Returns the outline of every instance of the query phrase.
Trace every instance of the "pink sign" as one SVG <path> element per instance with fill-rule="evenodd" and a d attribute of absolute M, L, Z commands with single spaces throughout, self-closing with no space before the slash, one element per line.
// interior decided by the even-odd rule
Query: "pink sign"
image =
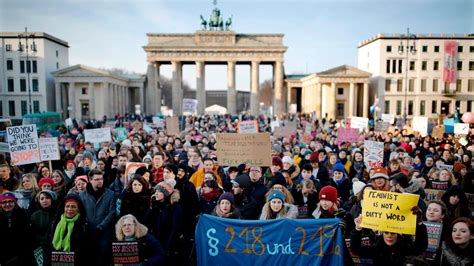
<path fill-rule="evenodd" d="M 344 142 L 355 143 L 358 141 L 359 133 L 359 129 L 355 128 L 339 128 L 338 131 L 338 135 L 337 144 L 339 145 Z"/>
<path fill-rule="evenodd" d="M 443 79 L 445 83 L 451 83 L 455 82 L 456 70 L 456 42 L 454 41 L 445 41 L 444 44 L 444 53 L 445 51 L 444 60 Z"/>

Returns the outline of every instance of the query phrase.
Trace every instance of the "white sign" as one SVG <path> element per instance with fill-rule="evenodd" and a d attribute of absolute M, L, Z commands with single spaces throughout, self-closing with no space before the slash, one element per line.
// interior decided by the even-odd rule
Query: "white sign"
<path fill-rule="evenodd" d="M 98 128 L 96 129 L 88 129 L 84 130 L 85 137 L 85 141 L 87 142 L 96 143 L 107 142 L 111 141 L 111 133 L 110 128 Z"/>
<path fill-rule="evenodd" d="M 469 130 L 470 128 L 469 124 L 465 123 L 455 123 L 454 126 L 454 134 L 458 134 L 467 135 L 469 134 Z"/>
<path fill-rule="evenodd" d="M 68 128 L 71 127 L 72 129 L 73 125 L 73 121 L 72 118 L 67 118 L 65 121 L 65 123 Z"/>
<path fill-rule="evenodd" d="M 53 137 L 54 138 L 39 138 L 39 145 L 41 161 L 60 160 L 60 154 L 58 142 L 57 138 Z"/>
<path fill-rule="evenodd" d="M 152 120 L 153 124 L 158 128 L 164 129 L 165 125 L 164 127 L 164 120 L 159 117 L 153 117 Z"/>
<path fill-rule="evenodd" d="M 7 138 L 11 155 L 11 159 L 12 165 L 19 165 L 35 163 L 40 162 L 40 154 L 38 144 L 38 139 L 36 125 L 26 125 L 10 127 L 7 128 Z"/>
<path fill-rule="evenodd" d="M 360 132 L 365 131 L 363 130 L 367 129 L 369 120 L 368 118 L 360 117 L 351 117 L 350 120 L 350 128 L 355 128 L 359 129 Z"/>
<path fill-rule="evenodd" d="M 183 101 L 183 113 L 196 113 L 197 111 L 197 105 L 198 101 L 195 99 L 190 99 L 184 98 Z"/>
<path fill-rule="evenodd" d="M 416 131 L 420 133 L 422 137 L 426 136 L 428 133 L 428 118 L 426 117 L 421 117 L 417 116 L 413 118 L 412 127 L 413 131 Z"/>
<path fill-rule="evenodd" d="M 384 143 L 382 142 L 370 141 L 366 140 L 364 144 L 364 162 L 368 170 L 372 169 L 373 168 L 379 168 L 383 167 L 383 153 Z"/>
<path fill-rule="evenodd" d="M 279 121 L 271 121 L 270 124 L 272 133 L 273 131 L 274 133 L 275 128 L 280 126 L 280 125 Z"/>
<path fill-rule="evenodd" d="M 257 120 L 253 120 L 249 121 L 242 121 L 238 123 L 238 133 L 244 133 L 249 134 L 254 133 L 258 133 L 258 124 Z"/>
<path fill-rule="evenodd" d="M 383 114 L 382 113 L 381 118 L 383 122 L 387 122 L 391 124 L 393 124 L 395 120 L 395 115 L 391 114 Z"/>
<path fill-rule="evenodd" d="M 144 131 L 148 134 L 150 134 L 152 131 L 153 130 L 148 123 L 144 123 L 143 126 Z"/>

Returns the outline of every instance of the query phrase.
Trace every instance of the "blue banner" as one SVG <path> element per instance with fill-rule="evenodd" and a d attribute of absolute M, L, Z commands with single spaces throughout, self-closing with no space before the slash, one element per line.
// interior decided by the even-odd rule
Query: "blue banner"
<path fill-rule="evenodd" d="M 342 234 L 338 219 L 280 219 L 264 221 L 256 220 L 251 221 L 245 220 L 226 219 L 208 215 L 202 215 L 196 229 L 197 260 L 199 265 L 319 265 L 343 265 L 343 241 Z"/>

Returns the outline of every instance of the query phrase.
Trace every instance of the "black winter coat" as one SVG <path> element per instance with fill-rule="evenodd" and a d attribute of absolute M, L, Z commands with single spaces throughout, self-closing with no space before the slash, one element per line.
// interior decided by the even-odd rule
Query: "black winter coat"
<path fill-rule="evenodd" d="M 32 235 L 30 231 L 29 219 L 25 211 L 17 206 L 16 205 L 11 214 L 7 214 L 4 212 L 0 212 L 0 230 L 1 234 L 0 249 L 0 265 L 9 265 L 8 262 L 14 263 L 10 265 L 29 265 L 33 262 Z"/>

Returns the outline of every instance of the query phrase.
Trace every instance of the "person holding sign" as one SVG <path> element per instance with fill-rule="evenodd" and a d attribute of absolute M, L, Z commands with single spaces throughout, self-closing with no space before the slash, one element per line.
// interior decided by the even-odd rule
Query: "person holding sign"
<path fill-rule="evenodd" d="M 440 250 L 438 251 L 433 264 L 432 265 L 474 265 L 474 224 L 469 218 L 463 217 L 455 220 L 452 224 L 452 231 L 450 239 L 447 241 L 442 242 Z"/>
<path fill-rule="evenodd" d="M 159 265 L 164 259 L 164 252 L 162 247 L 160 243 L 153 235 L 149 233 L 148 228 L 137 220 L 136 217 L 130 214 L 128 214 L 121 217 L 117 222 L 115 226 L 115 237 L 119 242 L 134 241 L 138 242 L 139 262 L 145 265 Z M 122 250 L 119 251 L 122 253 Z"/>
<path fill-rule="evenodd" d="M 383 168 L 376 168 L 375 167 L 374 172 L 370 178 L 370 182 L 374 188 L 375 190 L 388 191 L 390 190 L 390 186 L 388 173 L 387 169 Z"/>

